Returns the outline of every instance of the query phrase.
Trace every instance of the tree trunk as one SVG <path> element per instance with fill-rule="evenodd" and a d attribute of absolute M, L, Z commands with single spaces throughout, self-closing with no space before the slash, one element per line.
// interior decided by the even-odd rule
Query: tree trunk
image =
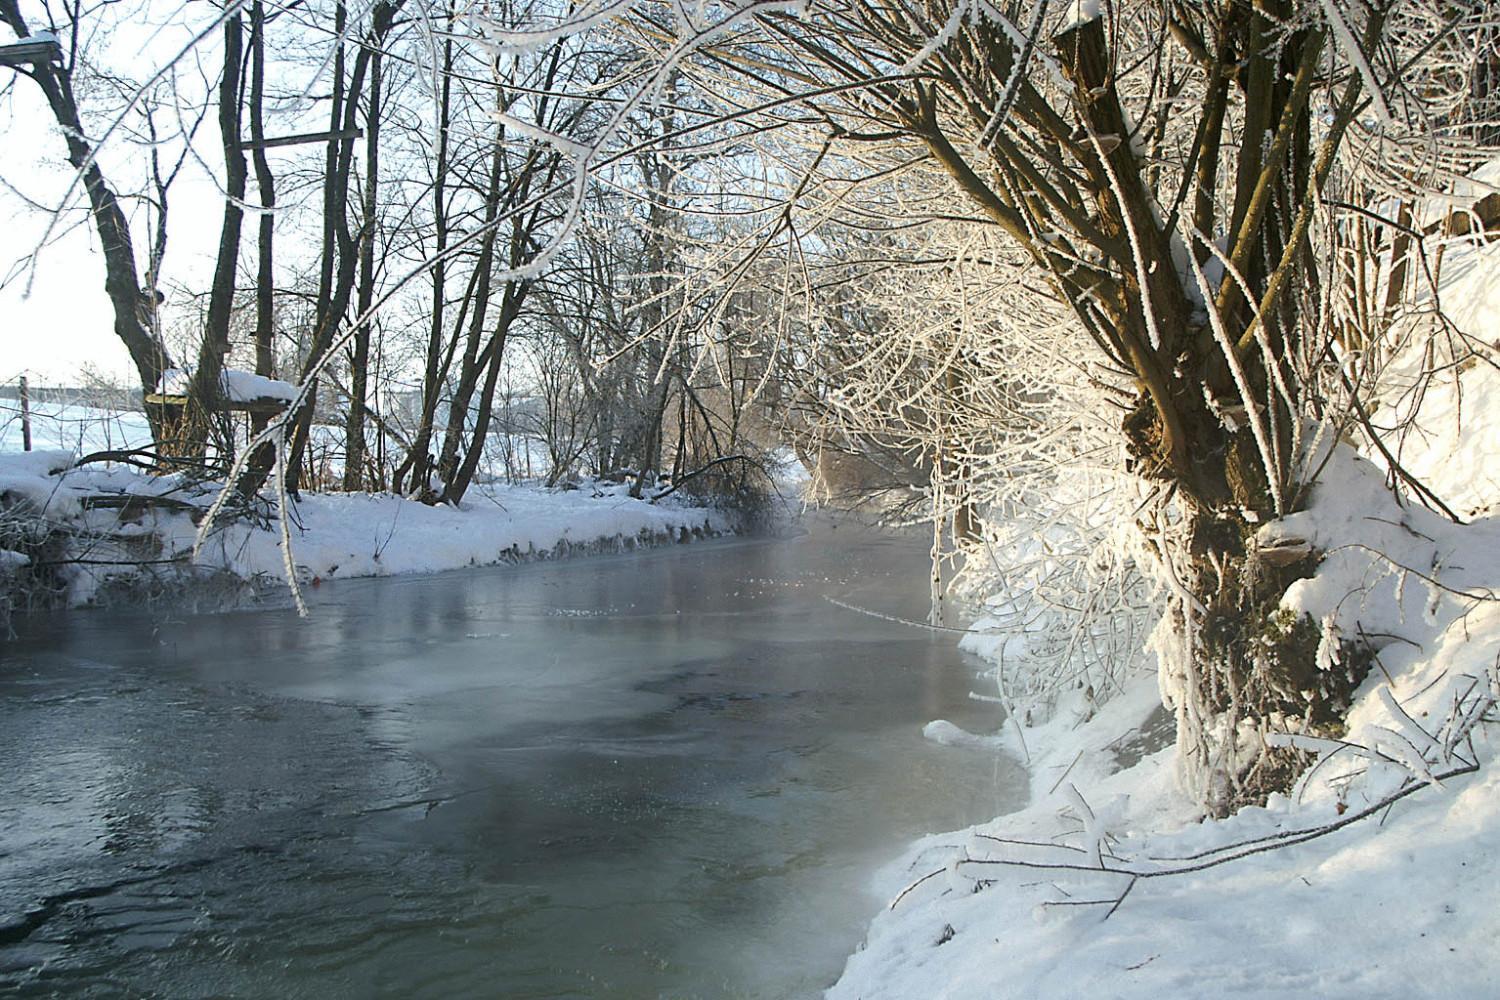
<path fill-rule="evenodd" d="M 39 63 L 31 74 L 43 93 L 66 141 L 69 163 L 81 173 L 105 262 L 105 288 L 113 309 L 115 333 L 127 349 L 137 370 L 144 393 L 156 392 L 164 371 L 173 365 L 165 347 L 153 333 L 149 318 L 155 305 L 143 291 L 140 284 L 129 225 L 117 197 L 93 159 L 94 150 L 87 140 L 71 85 L 71 68 Z M 0 18 L 22 39 L 32 34 L 19 10 L 18 0 L 0 0 Z M 161 440 L 164 435 L 161 407 L 146 407 L 154 439 Z"/>
<path fill-rule="evenodd" d="M 252 157 L 262 212 L 258 218 L 255 345 L 255 373 L 272 379 L 277 375 L 274 348 L 274 210 L 276 203 L 275 182 L 264 146 L 265 15 L 263 0 L 253 0 L 250 10 L 251 36 L 251 82 L 248 106 L 253 147 Z M 263 481 L 274 463 L 274 448 L 267 444 L 251 457 L 239 486 L 242 492 L 246 486 Z M 271 418 L 265 413 L 255 413 L 251 421 L 251 437 L 264 430 Z"/>
<path fill-rule="evenodd" d="M 530 282 L 508 282 L 500 313 L 493 335 L 480 360 L 480 366 L 485 372 L 485 381 L 479 396 L 470 447 L 451 477 L 445 484 L 441 502 L 458 505 L 471 484 L 484 453 L 484 446 L 492 416 L 495 389 L 502 366 L 509 329 L 519 314 L 530 289 Z"/>
<path fill-rule="evenodd" d="M 371 59 L 371 80 L 366 121 L 366 171 L 358 298 L 356 307 L 360 323 L 354 335 L 349 385 L 350 395 L 346 426 L 346 455 L 343 486 L 346 491 L 356 491 L 362 487 L 366 451 L 364 421 L 367 399 L 370 333 L 374 320 L 368 315 L 373 303 L 375 276 L 375 243 L 377 228 L 376 204 L 379 169 L 378 152 L 381 108 L 382 62 L 378 50 Z"/>
<path fill-rule="evenodd" d="M 218 116 L 226 173 L 224 212 L 215 271 L 212 282 L 206 325 L 184 412 L 182 453 L 187 459 L 203 460 L 214 432 L 225 427 L 221 380 L 230 346 L 229 331 L 233 307 L 248 169 L 241 148 L 241 70 L 244 57 L 242 19 L 237 12 L 223 21 L 225 49 L 218 104 Z M 224 461 L 232 456 L 233 443 L 232 434 L 224 443 Z"/>
<path fill-rule="evenodd" d="M 348 198 L 354 151 L 353 131 L 357 122 L 358 101 L 373 54 L 382 48 L 404 0 L 379 0 L 370 10 L 370 26 L 346 78 L 343 45 L 339 42 L 334 61 L 334 81 L 329 130 L 344 133 L 345 138 L 330 139 L 325 156 L 324 186 L 324 226 L 314 328 L 302 372 L 304 382 L 313 379 L 312 369 L 330 348 L 347 311 L 356 276 L 358 243 L 349 231 Z M 304 477 L 303 463 L 316 407 L 317 387 L 314 381 L 304 405 L 292 417 L 287 460 L 287 487 L 296 493 Z M 343 0 L 336 7 L 336 34 L 343 35 L 348 14 Z"/>
<path fill-rule="evenodd" d="M 481 353 L 493 284 L 494 250 L 498 234 L 497 218 L 502 196 L 502 177 L 505 153 L 502 133 L 496 137 L 487 180 L 483 221 L 484 230 L 476 263 L 472 297 L 466 305 L 473 304 L 462 356 L 459 361 L 458 378 L 449 407 L 448 421 L 436 467 L 437 476 L 442 485 L 441 496 L 449 496 L 458 471 L 463 438 L 469 419 L 474 395 L 482 376 Z"/>
<path fill-rule="evenodd" d="M 1099 157 L 1098 223 L 1106 239 L 1128 241 L 1141 266 L 1123 269 L 1113 294 L 1098 300 L 1111 336 L 1124 345 L 1144 388 L 1122 428 L 1139 474 L 1174 486 L 1184 515 L 1181 525 L 1162 526 L 1152 541 L 1168 575 L 1182 584 L 1168 611 L 1178 647 L 1162 655 L 1163 690 L 1176 712 L 1183 777 L 1212 813 L 1222 815 L 1287 787 L 1305 765 L 1305 754 L 1269 748 L 1263 739 L 1271 725 L 1336 736 L 1352 694 L 1368 669 L 1369 658 L 1350 648 L 1338 669 L 1321 673 L 1315 665 L 1319 628 L 1280 611 L 1279 602 L 1289 583 L 1312 572 L 1314 558 L 1274 566 L 1257 554 L 1252 539 L 1261 523 L 1292 512 L 1290 434 L 1295 400 L 1275 390 L 1266 363 L 1283 364 L 1287 341 L 1300 330 L 1294 297 L 1274 298 L 1273 290 L 1309 268 L 1295 222 L 1310 173 L 1308 101 L 1291 77 L 1299 66 L 1312 67 L 1323 40 L 1304 33 L 1285 46 L 1281 61 L 1252 60 L 1246 102 L 1267 104 L 1251 113 L 1230 224 L 1232 261 L 1261 300 L 1247 303 L 1237 282 L 1224 281 L 1208 319 L 1195 317 L 1169 243 L 1154 216 L 1131 145 L 1123 141 Z M 1110 73 L 1101 18 L 1061 35 L 1059 50 L 1090 129 L 1098 135 L 1125 135 L 1128 129 Z M 1269 15 L 1250 17 L 1251 41 L 1271 26 Z M 1260 311 L 1263 348 L 1254 347 L 1254 305 Z"/>
<path fill-rule="evenodd" d="M 443 360 L 446 301 L 446 252 L 448 244 L 446 189 L 448 161 L 453 49 L 452 39 L 444 42 L 441 91 L 438 112 L 437 152 L 433 178 L 433 204 L 435 235 L 434 263 L 432 269 L 432 303 L 417 430 L 402 466 L 394 473 L 392 487 L 395 492 L 423 493 L 428 489 L 431 470 L 430 452 L 434 420 L 447 367 Z"/>

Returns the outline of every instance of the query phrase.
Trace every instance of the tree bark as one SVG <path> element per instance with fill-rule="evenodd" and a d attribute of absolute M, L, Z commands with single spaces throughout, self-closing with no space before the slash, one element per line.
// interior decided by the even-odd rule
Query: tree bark
<path fill-rule="evenodd" d="M 348 198 L 354 151 L 353 131 L 357 120 L 358 101 L 373 53 L 383 47 L 405 0 L 379 0 L 370 11 L 370 24 L 346 78 L 342 42 L 335 53 L 333 97 L 330 115 L 330 131 L 344 133 L 344 138 L 330 139 L 326 152 L 323 190 L 324 224 L 314 326 L 301 372 L 304 382 L 312 378 L 311 371 L 333 343 L 347 311 L 356 276 L 358 259 L 356 238 L 349 232 Z M 305 404 L 292 416 L 287 458 L 287 487 L 295 494 L 305 477 L 304 461 L 317 400 L 316 382 L 308 392 Z M 341 0 L 336 9 L 336 31 L 341 38 L 347 19 L 346 5 Z"/>
<path fill-rule="evenodd" d="M 433 203 L 435 242 L 430 320 L 417 430 L 405 459 L 393 476 L 392 488 L 396 492 L 422 493 L 428 490 L 431 470 L 430 452 L 434 419 L 447 366 L 442 359 L 445 327 L 447 262 L 444 256 L 448 245 L 447 188 L 453 52 L 452 39 L 444 42 L 441 87 L 438 111 L 437 148 L 433 179 Z"/>
<path fill-rule="evenodd" d="M 251 81 L 248 105 L 250 130 L 253 146 L 252 157 L 262 211 L 258 219 L 255 344 L 255 373 L 265 377 L 275 377 L 277 373 L 274 349 L 274 209 L 276 205 L 275 181 L 263 143 L 265 138 L 264 117 L 265 40 L 266 18 L 263 0 L 253 0 L 250 10 L 251 36 Z M 239 485 L 242 492 L 246 486 L 262 482 L 274 464 L 274 447 L 265 444 L 250 460 Z M 252 416 L 251 437 L 265 430 L 270 418 L 267 414 L 257 413 Z"/>

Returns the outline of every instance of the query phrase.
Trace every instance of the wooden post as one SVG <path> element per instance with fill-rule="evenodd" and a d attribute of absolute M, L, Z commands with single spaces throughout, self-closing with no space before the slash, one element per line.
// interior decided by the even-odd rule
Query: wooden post
<path fill-rule="evenodd" d="M 31 420 L 30 416 L 28 378 L 23 375 L 19 381 L 19 400 L 22 426 L 23 448 L 24 452 L 30 452 L 32 447 Z"/>

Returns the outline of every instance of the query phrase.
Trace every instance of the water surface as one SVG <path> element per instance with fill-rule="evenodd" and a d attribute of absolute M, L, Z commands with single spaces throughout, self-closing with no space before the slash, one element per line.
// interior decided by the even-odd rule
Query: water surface
<path fill-rule="evenodd" d="M 328 585 L 315 591 L 310 621 L 281 608 L 199 616 L 81 612 L 28 623 L 25 637 L 0 648 L 0 986 L 23 995 L 514 997 L 801 997 L 830 986 L 881 901 L 869 892 L 870 873 L 916 836 L 973 823 L 1015 806 L 1025 784 L 1015 763 L 984 751 L 924 742 L 921 725 L 940 716 L 979 731 L 999 726 L 993 707 L 969 699 L 976 665 L 943 636 L 839 609 L 825 595 L 891 614 L 922 617 L 926 590 L 923 540 L 823 522 L 801 539 L 699 544 L 637 555 Z"/>

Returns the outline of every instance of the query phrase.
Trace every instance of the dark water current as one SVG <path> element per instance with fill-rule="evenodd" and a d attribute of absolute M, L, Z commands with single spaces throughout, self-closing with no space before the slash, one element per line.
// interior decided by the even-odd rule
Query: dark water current
<path fill-rule="evenodd" d="M 1014 806 L 1023 784 L 1016 764 L 981 750 L 929 744 L 919 730 L 940 716 L 977 730 L 999 725 L 992 707 L 969 699 L 974 668 L 948 636 L 888 623 L 831 605 L 824 594 L 890 613 L 923 617 L 926 579 L 922 539 L 824 523 L 800 539 L 700 544 L 647 554 L 339 584 L 317 590 L 308 622 L 281 608 L 199 616 L 105 612 L 73 613 L 26 624 L 24 637 L 0 647 L 0 993 L 23 996 L 306 997 L 802 997 L 830 985 L 881 901 L 869 891 L 870 872 L 920 834 L 958 827 Z"/>

